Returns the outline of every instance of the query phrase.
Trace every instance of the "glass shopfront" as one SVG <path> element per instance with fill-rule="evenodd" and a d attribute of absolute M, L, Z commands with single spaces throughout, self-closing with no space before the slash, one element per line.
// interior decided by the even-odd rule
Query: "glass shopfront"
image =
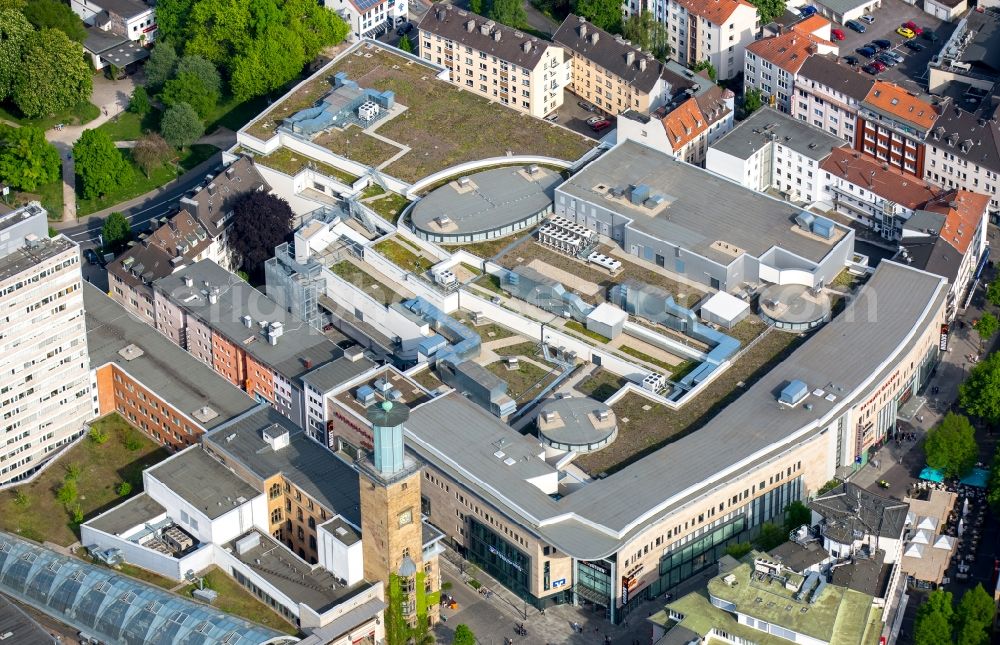
<path fill-rule="evenodd" d="M 530 558 L 526 554 L 486 526 L 473 518 L 469 518 L 469 528 L 470 542 L 467 552 L 468 559 L 520 597 L 536 607 L 539 603 L 538 599 L 530 593 Z"/>

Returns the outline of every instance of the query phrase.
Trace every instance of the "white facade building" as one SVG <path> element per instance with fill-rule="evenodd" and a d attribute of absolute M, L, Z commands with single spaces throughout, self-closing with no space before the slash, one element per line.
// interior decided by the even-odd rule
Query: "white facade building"
<path fill-rule="evenodd" d="M 791 114 L 797 118 L 834 135 L 854 146 L 859 105 L 871 90 L 874 81 L 871 76 L 840 63 L 838 58 L 831 56 L 810 56 L 802 66 L 795 78 L 793 96 L 790 102 Z"/>
<path fill-rule="evenodd" d="M 809 19 L 795 25 L 787 32 L 751 43 L 746 50 L 744 70 L 744 90 L 755 89 L 760 91 L 763 99 L 782 112 L 790 113 L 796 76 L 807 59 L 816 54 L 839 54 L 839 47 L 829 40 L 830 23 L 816 15 Z M 815 24 L 807 24 L 814 19 Z"/>
<path fill-rule="evenodd" d="M 640 0 L 630 0 L 624 4 L 625 17 L 647 10 L 651 12 L 656 20 L 666 25 L 674 58 L 685 65 L 707 60 L 715 67 L 719 79 L 728 79 L 737 75 L 743 68 L 744 53 L 747 45 L 754 41 L 758 28 L 757 8 L 744 0 L 721 0 L 710 2 L 695 0 L 668 0 L 662 3 L 653 3 Z"/>
<path fill-rule="evenodd" d="M 85 24 L 125 36 L 130 40 L 144 44 L 152 42 L 155 38 L 157 27 L 154 5 L 136 0 L 70 0 L 70 7 L 82 20 Z"/>
<path fill-rule="evenodd" d="M 5 444 L 0 452 L 0 484 L 8 484 L 25 478 L 55 455 L 58 448 L 71 442 L 85 433 L 84 423 L 94 415 L 84 317 L 79 246 L 63 235 L 49 239 L 46 212 L 37 202 L 0 217 L 0 376 L 0 410 Z"/>
<path fill-rule="evenodd" d="M 350 26 L 352 35 L 357 39 L 366 38 L 375 38 L 392 29 L 406 20 L 408 9 L 408 0 L 324 0 L 324 7 L 336 11 Z"/>

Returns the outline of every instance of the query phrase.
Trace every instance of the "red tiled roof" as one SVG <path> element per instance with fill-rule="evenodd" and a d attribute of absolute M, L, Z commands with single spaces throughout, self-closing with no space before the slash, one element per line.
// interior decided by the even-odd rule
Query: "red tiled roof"
<path fill-rule="evenodd" d="M 677 0 L 678 4 L 684 7 L 688 12 L 703 18 L 716 25 L 722 25 L 729 19 L 740 5 L 752 7 L 754 6 L 745 0 Z"/>
<path fill-rule="evenodd" d="M 864 101 L 881 111 L 927 130 L 932 127 L 937 117 L 934 106 L 895 84 L 884 81 L 876 81 Z"/>
<path fill-rule="evenodd" d="M 940 238 L 964 255 L 968 249 L 987 209 L 990 202 L 990 197 L 983 194 L 962 190 L 956 190 L 945 194 L 924 206 L 925 210 L 945 215 L 945 222 L 940 231 Z"/>
<path fill-rule="evenodd" d="M 709 127 L 708 123 L 701 111 L 695 98 L 690 98 L 663 118 L 662 122 L 672 148 L 676 151 L 697 137 Z"/>
<path fill-rule="evenodd" d="M 929 184 L 906 174 L 890 165 L 884 166 L 883 163 L 866 156 L 845 146 L 834 150 L 820 165 L 821 170 L 851 182 L 884 198 L 910 209 L 916 209 L 938 196 L 936 190 Z"/>
<path fill-rule="evenodd" d="M 746 49 L 761 58 L 793 74 L 797 73 L 806 60 L 814 52 L 810 52 L 810 48 L 815 45 L 823 45 L 836 46 L 829 41 L 819 38 L 808 33 L 800 32 L 794 29 L 779 35 L 762 39 L 748 45 Z"/>

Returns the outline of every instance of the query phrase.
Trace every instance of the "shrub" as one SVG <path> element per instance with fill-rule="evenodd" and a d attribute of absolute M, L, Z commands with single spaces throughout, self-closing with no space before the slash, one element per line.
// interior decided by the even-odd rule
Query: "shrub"
<path fill-rule="evenodd" d="M 78 492 L 75 480 L 66 480 L 57 492 L 57 498 L 59 502 L 68 507 L 76 501 Z"/>
<path fill-rule="evenodd" d="M 89 438 L 94 444 L 101 445 L 107 442 L 109 438 L 109 433 L 95 426 L 90 429 L 88 436 Z"/>
<path fill-rule="evenodd" d="M 116 490 L 117 495 L 121 497 L 126 497 L 131 493 L 132 489 L 132 484 L 126 481 L 122 481 L 118 486 Z"/>

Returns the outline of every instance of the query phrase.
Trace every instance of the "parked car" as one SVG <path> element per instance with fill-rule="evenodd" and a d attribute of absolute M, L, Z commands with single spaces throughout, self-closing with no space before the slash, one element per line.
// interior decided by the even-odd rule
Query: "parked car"
<path fill-rule="evenodd" d="M 831 36 L 834 41 L 843 41 L 846 37 L 843 31 L 835 28 L 831 30 Z"/>
<path fill-rule="evenodd" d="M 884 63 L 878 60 L 873 60 L 870 64 L 880 72 L 884 71 L 888 68 Z"/>
<path fill-rule="evenodd" d="M 881 47 L 875 42 L 869 42 L 863 46 L 874 50 L 877 52 L 885 51 L 886 47 Z"/>
<path fill-rule="evenodd" d="M 875 17 L 870 14 L 865 14 L 860 17 L 860 20 L 868 24 L 873 24 L 875 21 Z"/>
<path fill-rule="evenodd" d="M 817 13 L 817 8 L 811 5 L 807 5 L 800 9 L 800 15 L 803 17 L 808 17 L 813 15 Z"/>
<path fill-rule="evenodd" d="M 878 75 L 881 71 L 872 64 L 862 66 L 863 71 L 869 74 L 874 75 Z"/>
<path fill-rule="evenodd" d="M 413 23 L 407 22 L 400 25 L 397 29 L 397 34 L 400 36 L 406 35 L 413 30 Z"/>
<path fill-rule="evenodd" d="M 875 60 L 881 62 L 888 67 L 895 67 L 898 63 L 895 59 L 885 53 L 881 53 L 876 56 Z"/>
<path fill-rule="evenodd" d="M 902 26 L 896 29 L 896 33 L 904 37 L 905 38 L 910 39 L 915 37 L 915 33 L 908 28 Z"/>
<path fill-rule="evenodd" d="M 592 125 L 601 121 L 607 120 L 603 118 L 605 117 L 597 116 L 591 116 L 593 117 L 589 117 L 586 121 L 587 125 Z"/>
<path fill-rule="evenodd" d="M 926 48 L 918 42 L 914 41 L 906 41 L 903 45 L 912 51 L 917 52 L 923 51 Z"/>
<path fill-rule="evenodd" d="M 904 56 L 898 52 L 889 50 L 891 51 L 882 52 L 887 56 L 890 57 L 898 63 L 903 63 L 905 60 Z"/>
<path fill-rule="evenodd" d="M 933 43 L 938 41 L 939 39 L 938 35 L 933 31 L 928 30 L 923 32 L 923 38 Z"/>
<path fill-rule="evenodd" d="M 595 132 L 600 132 L 612 126 L 612 123 L 606 119 L 602 119 L 594 123 L 589 124 L 591 129 Z"/>
<path fill-rule="evenodd" d="M 558 114 L 551 114 L 547 116 L 544 119 L 554 123 L 556 120 L 557 122 L 559 117 Z"/>
<path fill-rule="evenodd" d="M 873 40 L 872 42 L 875 47 L 881 51 L 889 49 L 893 46 L 892 45 L 891 41 L 884 39 Z"/>
<path fill-rule="evenodd" d="M 578 101 L 578 106 L 586 111 L 591 112 L 596 112 L 597 108 L 592 104 L 586 101 Z"/>
<path fill-rule="evenodd" d="M 912 21 L 905 22 L 903 26 L 911 30 L 915 34 L 919 36 L 923 34 L 923 29 L 911 20 Z"/>
<path fill-rule="evenodd" d="M 100 264 L 100 259 L 96 252 L 90 248 L 86 248 L 83 253 L 85 260 L 91 265 L 96 265 Z"/>
<path fill-rule="evenodd" d="M 876 50 L 870 47 L 860 47 L 855 50 L 857 54 L 861 54 L 860 55 L 870 59 L 876 55 Z"/>
<path fill-rule="evenodd" d="M 860 61 L 856 56 L 850 55 L 844 58 L 844 62 L 848 65 L 853 67 L 858 65 Z"/>
<path fill-rule="evenodd" d="M 845 26 L 858 33 L 866 33 L 866 27 L 862 24 L 854 20 L 850 20 L 845 23 Z"/>

